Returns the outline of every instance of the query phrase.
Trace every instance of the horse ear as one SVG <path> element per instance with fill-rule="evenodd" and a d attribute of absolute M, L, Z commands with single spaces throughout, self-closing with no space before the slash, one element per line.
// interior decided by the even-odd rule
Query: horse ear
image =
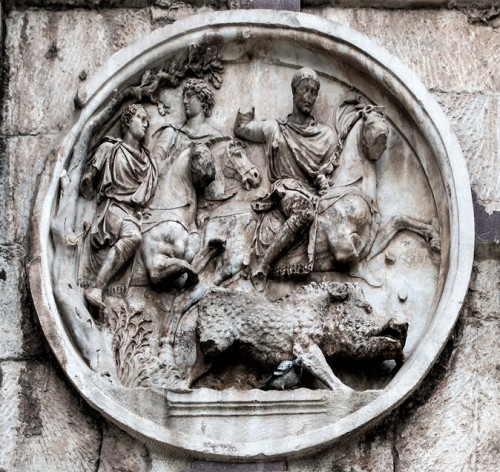
<path fill-rule="evenodd" d="M 362 109 L 362 113 L 363 117 L 365 120 L 370 116 L 374 116 L 378 115 L 380 117 L 384 119 L 386 118 L 385 107 L 381 106 L 373 105 L 367 105 Z"/>
<path fill-rule="evenodd" d="M 215 143 L 215 139 L 217 138 L 213 138 L 211 139 L 206 141 L 205 144 L 208 149 L 211 149 Z"/>

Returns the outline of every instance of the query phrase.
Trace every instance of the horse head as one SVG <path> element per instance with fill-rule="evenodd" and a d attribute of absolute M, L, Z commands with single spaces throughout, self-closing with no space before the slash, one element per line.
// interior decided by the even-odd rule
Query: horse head
<path fill-rule="evenodd" d="M 239 181 L 244 189 L 247 190 L 258 187 L 261 182 L 261 178 L 260 174 L 254 165 L 249 160 L 242 143 L 237 140 L 232 140 L 227 142 L 227 151 L 226 160 L 224 168 L 224 174 L 226 177 L 233 178 Z"/>
<path fill-rule="evenodd" d="M 204 143 L 194 143 L 191 149 L 190 158 L 190 169 L 192 182 L 195 188 L 202 190 L 206 188 L 211 182 L 213 182 L 216 176 L 216 168 L 214 158 L 209 148 Z"/>
<path fill-rule="evenodd" d="M 361 110 L 361 114 L 363 118 L 364 125 L 361 134 L 361 149 L 366 158 L 372 161 L 376 161 L 381 157 L 387 146 L 387 141 L 389 133 L 389 129 L 386 118 L 384 107 L 368 105 Z"/>

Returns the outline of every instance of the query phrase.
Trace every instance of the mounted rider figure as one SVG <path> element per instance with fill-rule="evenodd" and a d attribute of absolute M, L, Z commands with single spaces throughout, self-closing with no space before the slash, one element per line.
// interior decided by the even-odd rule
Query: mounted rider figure
<path fill-rule="evenodd" d="M 263 212 L 278 208 L 285 221 L 276 233 L 276 237 L 254 261 L 250 268 L 250 278 L 258 291 L 262 291 L 272 266 L 290 247 L 296 241 L 308 231 L 315 218 L 315 210 L 319 195 L 327 191 L 330 184 L 329 178 L 338 164 L 335 154 L 336 140 L 334 132 L 328 127 L 316 121 L 311 114 L 320 88 L 320 83 L 316 73 L 312 69 L 302 68 L 294 75 L 291 85 L 293 97 L 293 112 L 285 119 L 261 121 L 255 119 L 253 110 L 249 113 L 238 112 L 234 129 L 235 136 L 258 143 L 264 143 L 269 165 L 269 175 L 272 185 L 270 193 L 253 204 L 254 211 Z"/>

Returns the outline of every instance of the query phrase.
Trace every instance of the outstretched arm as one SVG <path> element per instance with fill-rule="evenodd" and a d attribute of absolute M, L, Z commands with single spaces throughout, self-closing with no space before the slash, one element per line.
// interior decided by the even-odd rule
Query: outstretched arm
<path fill-rule="evenodd" d="M 265 143 L 272 130 L 272 122 L 255 120 L 254 115 L 254 108 L 250 111 L 246 112 L 238 111 L 235 122 L 234 129 L 234 134 L 239 138 L 258 143 Z"/>

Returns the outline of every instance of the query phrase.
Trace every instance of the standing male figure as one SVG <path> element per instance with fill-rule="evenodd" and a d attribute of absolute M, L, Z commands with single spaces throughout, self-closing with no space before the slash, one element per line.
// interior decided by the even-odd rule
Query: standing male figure
<path fill-rule="evenodd" d="M 253 112 L 247 114 L 238 112 L 234 129 L 235 136 L 252 141 L 265 144 L 269 165 L 269 174 L 272 185 L 271 192 L 253 205 L 256 211 L 266 211 L 277 207 L 286 220 L 272 241 L 250 270 L 250 277 L 257 290 L 262 291 L 271 267 L 290 246 L 294 242 L 309 229 L 315 217 L 316 204 L 319 194 L 327 190 L 329 183 L 328 178 L 338 164 L 335 160 L 336 139 L 333 132 L 329 127 L 317 122 L 311 114 L 320 88 L 320 82 L 315 72 L 308 68 L 302 68 L 294 75 L 291 85 L 293 97 L 293 112 L 284 120 L 259 121 L 254 119 Z"/>
<path fill-rule="evenodd" d="M 141 244 L 141 218 L 140 211 L 153 195 L 156 188 L 158 177 L 157 167 L 150 153 L 142 144 L 149 124 L 147 111 L 140 105 L 131 105 L 121 114 L 121 132 L 124 140 L 109 137 L 105 138 L 91 158 L 81 182 L 80 192 L 87 199 L 92 199 L 96 188 L 98 209 L 90 230 L 90 250 L 83 260 L 85 275 L 96 274 L 95 280 L 84 292 L 86 299 L 93 305 L 104 308 L 102 297 L 103 291 L 113 277 L 133 256 Z"/>

